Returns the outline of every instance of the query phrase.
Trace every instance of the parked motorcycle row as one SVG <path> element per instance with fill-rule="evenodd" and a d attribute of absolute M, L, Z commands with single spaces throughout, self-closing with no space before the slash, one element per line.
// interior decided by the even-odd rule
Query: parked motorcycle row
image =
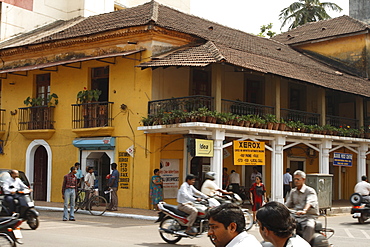
<path fill-rule="evenodd" d="M 181 211 L 174 205 L 167 204 L 161 201 L 158 205 L 159 211 L 159 219 L 155 222 L 159 222 L 159 233 L 162 239 L 167 243 L 174 244 L 178 242 L 183 238 L 193 238 L 208 232 L 208 224 L 207 213 L 210 208 L 217 206 L 223 203 L 233 203 L 239 205 L 241 205 L 243 201 L 236 193 L 232 195 L 228 195 L 221 197 L 217 197 L 202 200 L 202 201 L 194 203 L 198 211 L 198 216 L 193 226 L 197 229 L 197 233 L 194 235 L 190 235 L 186 233 L 187 214 Z M 325 216 L 325 227 L 320 221 L 316 220 L 315 232 L 310 243 L 311 247 L 327 247 L 331 246 L 328 239 L 333 236 L 334 230 L 327 227 L 327 222 Z M 243 210 L 246 222 L 246 230 L 248 231 L 253 225 L 253 218 L 247 209 L 241 209 Z M 302 235 L 299 225 L 298 225 L 296 233 Z M 273 246 L 269 243 L 263 243 L 263 246 Z"/>

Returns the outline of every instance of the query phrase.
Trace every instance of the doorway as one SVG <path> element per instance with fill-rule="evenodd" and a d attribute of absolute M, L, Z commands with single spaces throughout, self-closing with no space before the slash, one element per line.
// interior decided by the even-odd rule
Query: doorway
<path fill-rule="evenodd" d="M 196 176 L 196 181 L 194 185 L 194 187 L 200 190 L 203 183 L 205 179 L 204 180 L 205 174 L 206 172 L 210 171 L 210 158 L 194 157 L 191 161 L 191 166 L 190 173 Z"/>
<path fill-rule="evenodd" d="M 85 169 L 90 166 L 94 168 L 95 178 L 96 176 L 96 181 L 95 185 L 99 192 L 99 195 L 104 196 L 105 196 L 104 191 L 107 190 L 107 181 L 106 176 L 111 173 L 110 172 L 110 168 L 111 160 L 109 156 L 104 152 L 91 152 L 86 158 L 86 165 Z"/>
<path fill-rule="evenodd" d="M 34 168 L 33 179 L 34 177 L 33 192 L 34 200 L 41 201 L 46 201 L 47 197 L 47 185 L 48 163 L 48 156 L 47 151 L 44 146 L 39 146 L 36 150 L 34 156 Z"/>

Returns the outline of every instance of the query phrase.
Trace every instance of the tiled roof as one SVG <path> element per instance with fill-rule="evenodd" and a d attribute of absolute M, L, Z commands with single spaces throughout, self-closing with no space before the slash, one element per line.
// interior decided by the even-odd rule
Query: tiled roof
<path fill-rule="evenodd" d="M 348 16 L 342 16 L 336 18 L 315 22 L 311 22 L 275 36 L 273 39 L 282 43 L 291 45 L 304 42 L 345 35 L 353 34 L 369 30 L 369 25 L 365 23 Z"/>
<path fill-rule="evenodd" d="M 91 35 L 132 26 L 152 25 L 189 34 L 203 41 L 198 44 L 181 47 L 177 50 L 165 54 L 140 65 L 144 67 L 181 66 L 205 66 L 211 63 L 222 62 L 266 73 L 274 74 L 303 81 L 325 87 L 370 97 L 370 88 L 367 80 L 336 71 L 336 70 L 299 53 L 287 45 L 273 40 L 259 37 L 237 30 L 194 16 L 183 13 L 152 1 L 136 7 L 105 14 L 89 17 L 67 28 L 32 42 L 34 44 Z M 362 25 L 362 27 L 352 28 L 353 32 L 366 28 Z M 343 20 L 349 17 L 342 17 Z"/>

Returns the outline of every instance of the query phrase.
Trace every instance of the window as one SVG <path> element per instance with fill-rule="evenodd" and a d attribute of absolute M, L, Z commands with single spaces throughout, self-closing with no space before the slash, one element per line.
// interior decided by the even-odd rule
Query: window
<path fill-rule="evenodd" d="M 36 75 L 36 98 L 41 97 L 43 100 L 42 105 L 47 105 L 47 98 L 50 94 L 50 75 L 49 73 L 47 74 L 42 74 Z"/>
<path fill-rule="evenodd" d="M 102 67 L 92 68 L 91 73 L 91 79 L 92 77 L 91 84 L 91 89 L 97 89 L 101 91 L 102 91 L 98 101 L 103 102 L 107 102 L 109 98 L 108 96 L 109 88 L 109 66 L 104 66 L 106 67 Z"/>
<path fill-rule="evenodd" d="M 262 81 L 246 79 L 246 86 L 245 101 L 251 103 L 259 104 L 263 104 L 263 96 L 264 88 L 263 83 Z"/>
<path fill-rule="evenodd" d="M 212 96 L 211 95 L 211 79 L 210 72 L 204 70 L 194 69 L 193 68 L 192 73 L 191 96 L 192 95 Z"/>

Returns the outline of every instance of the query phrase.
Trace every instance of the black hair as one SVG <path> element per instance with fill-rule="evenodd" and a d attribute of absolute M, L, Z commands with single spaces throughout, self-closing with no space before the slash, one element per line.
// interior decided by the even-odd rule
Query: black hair
<path fill-rule="evenodd" d="M 239 233 L 245 230 L 245 218 L 243 212 L 240 207 L 234 204 L 230 203 L 226 203 L 213 208 L 208 211 L 207 217 L 208 219 L 212 218 L 213 220 L 218 222 L 224 225 L 225 229 L 233 222 L 237 224 L 236 231 Z"/>
<path fill-rule="evenodd" d="M 236 170 L 232 170 L 231 173 L 234 173 L 235 171 Z"/>
<path fill-rule="evenodd" d="M 188 174 L 186 177 L 185 181 L 186 181 L 190 180 L 195 179 L 195 175 L 191 174 Z"/>
<path fill-rule="evenodd" d="M 154 169 L 154 174 L 158 172 L 160 170 L 158 169 Z"/>
<path fill-rule="evenodd" d="M 286 172 L 290 172 L 290 168 L 286 168 Z"/>
<path fill-rule="evenodd" d="M 362 177 L 362 181 L 366 181 L 367 180 L 367 176 L 363 175 Z"/>
<path fill-rule="evenodd" d="M 77 168 L 74 166 L 73 165 L 70 169 L 70 173 L 71 172 Z"/>
<path fill-rule="evenodd" d="M 258 175 L 255 177 L 260 179 L 260 182 L 262 182 L 262 177 Z"/>
<path fill-rule="evenodd" d="M 117 164 L 116 163 L 112 163 L 111 166 L 112 169 L 116 169 L 117 168 Z"/>
<path fill-rule="evenodd" d="M 81 163 L 77 162 L 73 165 L 76 166 L 80 166 L 80 164 Z"/>
<path fill-rule="evenodd" d="M 227 167 L 223 167 L 223 170 L 226 171 L 229 169 Z"/>
<path fill-rule="evenodd" d="M 257 211 L 256 217 L 260 224 L 262 231 L 264 227 L 271 231 L 278 237 L 283 238 L 290 237 L 296 227 L 295 219 L 291 215 L 289 209 L 283 204 L 278 202 L 272 201 L 274 202 L 269 202 L 262 207 Z"/>

